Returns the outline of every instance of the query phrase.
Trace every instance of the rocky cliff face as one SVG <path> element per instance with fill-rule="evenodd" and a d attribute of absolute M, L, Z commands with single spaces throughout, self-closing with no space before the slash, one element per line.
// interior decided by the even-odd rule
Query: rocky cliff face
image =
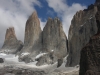
<path fill-rule="evenodd" d="M 3 52 L 11 53 L 15 53 L 19 51 L 20 51 L 23 46 L 23 43 L 19 40 L 17 40 L 14 29 L 13 27 L 9 27 L 11 28 L 7 29 L 5 37 L 5 39 L 2 49 Z"/>
<path fill-rule="evenodd" d="M 84 46 L 81 52 L 80 67 L 80 75 L 100 75 L 100 3 L 98 6 L 97 4 L 98 10 L 98 11 L 96 15 L 96 19 L 98 30 L 97 34 L 96 34 L 90 38 L 89 44 L 88 42 L 85 46 L 85 48 Z"/>
<path fill-rule="evenodd" d="M 66 41 L 67 43 L 67 38 L 63 30 L 62 24 L 58 18 L 53 19 L 49 18 L 48 19 L 48 20 L 45 27 L 44 26 L 43 33 L 43 51 L 48 53 L 50 56 L 50 53 L 52 53 L 50 57 L 50 58 L 53 62 L 58 60 L 59 59 L 63 59 L 67 54 L 67 45 Z"/>
<path fill-rule="evenodd" d="M 39 19 L 37 15 L 37 14 L 36 10 L 35 12 L 33 12 L 31 16 L 29 18 L 26 23 L 25 32 L 24 46 L 22 50 L 21 49 L 21 53 L 26 53 L 24 54 L 29 53 L 29 56 L 27 57 L 34 57 L 35 56 L 41 51 L 42 47 L 42 32 L 40 27 L 40 23 Z"/>
<path fill-rule="evenodd" d="M 50 52 L 52 52 L 52 49 L 54 51 L 54 55 L 58 57 L 59 58 L 65 57 L 67 53 L 67 48 L 66 41 L 67 43 L 67 38 L 63 30 L 62 24 L 58 18 L 55 18 L 54 20 L 50 18 L 49 18 L 46 25 L 43 30 L 43 50 Z"/>
<path fill-rule="evenodd" d="M 74 66 L 79 64 L 80 56 L 80 52 L 83 47 L 87 44 L 91 36 L 92 36 L 97 33 L 97 25 L 95 15 L 97 11 L 97 6 L 92 4 L 87 8 L 89 9 L 86 9 L 82 11 L 82 10 L 76 13 L 73 18 L 71 22 L 71 25 L 69 30 L 68 39 L 68 47 L 69 55 L 67 61 L 68 59 L 66 66 Z"/>
<path fill-rule="evenodd" d="M 65 57 L 67 53 L 67 46 L 66 41 L 67 43 L 67 38 L 63 30 L 62 24 L 58 18 L 55 18 L 54 20 L 50 18 L 49 18 L 46 25 L 43 30 L 43 48 L 45 51 L 52 52 L 52 49 L 54 51 L 54 55 L 59 58 Z"/>

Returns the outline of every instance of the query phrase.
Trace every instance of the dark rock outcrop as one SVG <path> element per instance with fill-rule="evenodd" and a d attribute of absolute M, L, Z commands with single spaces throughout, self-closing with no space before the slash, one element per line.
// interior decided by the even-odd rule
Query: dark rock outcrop
<path fill-rule="evenodd" d="M 95 15 L 96 14 L 98 10 L 97 11 L 97 6 L 92 4 L 88 7 L 89 8 L 82 11 L 83 10 L 81 10 L 75 14 L 71 22 L 71 25 L 69 30 L 68 39 L 68 47 L 69 55 L 67 59 L 67 63 L 66 66 L 75 66 L 79 64 L 80 56 L 80 52 L 83 47 L 89 42 L 91 36 L 92 36 L 97 33 L 97 25 Z"/>
<path fill-rule="evenodd" d="M 40 54 L 40 52 L 42 49 L 42 31 L 40 27 L 40 23 L 39 19 L 37 15 L 37 12 L 36 11 L 32 13 L 32 14 L 29 18 L 26 23 L 25 32 L 24 45 L 23 50 L 22 48 L 21 53 L 29 53 L 28 57 L 32 58 L 35 57 L 39 52 Z M 25 57 L 21 57 L 21 54 L 20 57 L 23 61 L 24 59 L 23 58 Z"/>
<path fill-rule="evenodd" d="M 19 40 L 17 40 L 15 33 L 15 31 L 13 27 L 9 27 L 11 28 L 7 29 L 5 37 L 5 40 L 1 50 L 3 52 L 10 53 L 14 53 L 14 54 L 21 50 L 23 46 L 23 43 Z"/>
<path fill-rule="evenodd" d="M 60 67 L 62 65 L 63 61 L 63 59 L 58 59 L 58 62 L 57 67 Z"/>
<path fill-rule="evenodd" d="M 67 38 L 63 30 L 62 24 L 58 18 L 53 19 L 49 18 L 48 19 L 48 20 L 45 27 L 44 26 L 43 33 L 43 52 L 45 52 L 49 54 L 49 53 L 53 52 L 52 55 L 52 61 L 53 63 L 57 61 L 59 59 L 63 59 L 67 54 L 67 45 L 66 41 L 67 43 Z M 47 61 L 43 62 L 46 63 L 46 62 Z M 51 60 L 51 57 L 50 58 Z"/>
<path fill-rule="evenodd" d="M 81 52 L 80 67 L 80 74 L 78 75 L 100 75 L 100 4 L 97 5 L 98 11 L 98 13 L 97 11 L 95 18 L 96 16 L 96 19 L 98 30 L 97 34 L 96 34 L 90 38 L 90 39 L 89 43 L 86 44 L 84 48 L 83 48 Z"/>
<path fill-rule="evenodd" d="M 3 58 L 0 58 L 0 63 L 4 63 L 4 62 Z"/>
<path fill-rule="evenodd" d="M 95 3 L 96 4 L 100 4 L 100 0 L 96 0 Z"/>

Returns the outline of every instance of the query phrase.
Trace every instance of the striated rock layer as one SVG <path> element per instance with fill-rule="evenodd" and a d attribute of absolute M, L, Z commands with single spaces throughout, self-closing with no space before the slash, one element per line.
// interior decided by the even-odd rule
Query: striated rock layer
<path fill-rule="evenodd" d="M 84 46 L 81 52 L 80 67 L 80 74 L 78 75 L 100 75 L 100 5 L 97 5 L 98 9 L 98 11 L 96 15 L 96 19 L 98 30 L 97 34 L 96 34 L 90 38 L 90 39 L 89 43 L 85 45 L 85 48 Z"/>
<path fill-rule="evenodd" d="M 5 37 L 5 40 L 1 50 L 4 52 L 9 53 L 14 53 L 14 54 L 21 50 L 22 46 L 23 48 L 23 43 L 19 40 L 17 40 L 15 33 L 15 31 L 13 27 L 9 27 L 11 28 L 7 29 Z"/>
<path fill-rule="evenodd" d="M 49 18 L 48 19 L 48 20 L 45 27 L 44 26 L 43 33 L 43 51 L 48 53 L 47 58 L 45 58 L 46 62 L 45 60 L 44 63 L 49 61 L 47 60 L 53 61 L 50 63 L 53 63 L 59 60 L 59 59 L 63 59 L 67 54 L 67 45 L 66 41 L 67 43 L 67 38 L 63 30 L 62 24 L 58 18 L 53 19 Z M 48 58 L 49 55 L 49 60 Z M 42 58 L 44 59 L 43 56 Z"/>
<path fill-rule="evenodd" d="M 33 12 L 31 16 L 29 18 L 26 23 L 25 32 L 24 45 L 23 50 L 22 48 L 21 53 L 25 53 L 30 54 L 27 56 L 31 58 L 32 57 L 33 58 L 35 56 L 41 51 L 42 47 L 42 32 L 40 27 L 40 23 L 39 19 L 37 15 L 37 14 L 36 10 L 35 12 Z M 20 55 L 20 57 L 21 57 L 21 56 Z M 25 56 L 25 58 L 26 58 L 26 57 Z"/>
<path fill-rule="evenodd" d="M 83 47 L 89 42 L 91 36 L 92 36 L 97 33 L 97 25 L 96 18 L 95 16 L 98 10 L 97 9 L 97 2 L 95 5 L 91 4 L 88 8 L 89 9 L 82 10 L 84 11 L 81 10 L 75 14 L 71 22 L 71 25 L 69 30 L 68 39 L 68 47 L 69 55 L 68 57 L 66 66 L 75 66 L 79 64 L 80 56 L 80 52 Z"/>

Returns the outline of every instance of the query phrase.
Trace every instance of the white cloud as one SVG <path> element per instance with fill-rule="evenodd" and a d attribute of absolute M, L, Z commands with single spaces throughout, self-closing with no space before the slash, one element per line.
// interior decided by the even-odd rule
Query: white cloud
<path fill-rule="evenodd" d="M 65 0 L 47 0 L 49 7 L 53 8 L 55 10 L 53 11 L 59 12 L 59 14 L 65 11 L 65 10 L 68 6 L 65 4 Z"/>
<path fill-rule="evenodd" d="M 23 16 L 22 14 L 16 14 L 9 11 L 6 11 L 0 8 L 0 30 L 2 30 L 3 32 L 5 32 L 7 28 L 13 26 L 15 29 L 18 38 L 22 40 L 23 39 L 23 36 L 20 36 L 20 35 L 23 35 L 22 33 L 24 33 L 25 23 L 27 19 L 27 17 Z M 4 27 L 4 29 L 2 30 L 2 27 Z M 21 32 L 23 32 L 21 33 Z"/>
<path fill-rule="evenodd" d="M 0 8 L 2 8 L 6 10 L 10 11 L 14 13 L 22 13 L 26 15 L 27 14 L 28 15 L 33 12 L 34 9 L 35 11 L 35 8 L 33 7 L 37 5 L 41 7 L 41 2 L 40 4 L 39 0 L 0 0 Z"/>
<path fill-rule="evenodd" d="M 40 7 L 42 7 L 41 3 L 37 0 L 0 0 L 0 46 L 1 48 L 4 42 L 6 30 L 7 28 L 13 26 L 15 29 L 16 34 L 18 39 L 23 41 L 24 39 L 24 33 L 26 21 L 27 20 L 29 15 L 31 15 L 34 10 L 35 10 L 34 6 L 36 6 L 36 5 Z M 43 24 L 44 24 L 44 22 L 40 22 Z"/>
<path fill-rule="evenodd" d="M 82 10 L 87 7 L 77 3 L 75 3 L 70 6 L 69 7 L 66 1 L 67 0 L 45 0 L 48 2 L 48 6 L 52 8 L 53 8 L 53 10 L 57 13 L 58 17 L 62 18 L 62 22 L 64 30 L 67 36 L 68 36 L 68 30 L 70 26 L 71 22 L 72 19 L 74 15 L 77 11 Z"/>

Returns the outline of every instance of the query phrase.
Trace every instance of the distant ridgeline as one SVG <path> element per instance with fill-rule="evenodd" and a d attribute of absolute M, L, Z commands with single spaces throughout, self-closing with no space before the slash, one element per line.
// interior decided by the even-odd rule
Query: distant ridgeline
<path fill-rule="evenodd" d="M 99 72 L 100 70 L 98 65 L 97 69 L 95 66 L 93 67 L 88 66 L 88 62 L 94 63 L 92 62 L 92 58 L 93 56 L 93 61 L 97 63 L 95 65 L 97 66 L 100 61 L 96 56 L 100 52 L 96 47 L 100 48 L 99 47 L 99 36 L 100 28 L 99 30 L 100 18 L 99 20 L 100 12 L 99 14 L 100 8 L 100 0 L 96 0 L 96 2 L 95 3 L 90 5 L 87 9 L 81 10 L 77 12 L 76 13 L 73 17 L 69 30 L 68 37 L 68 41 L 64 31 L 63 30 L 62 24 L 58 17 L 53 19 L 49 18 L 48 18 L 47 22 L 42 32 L 42 29 L 41 31 L 40 22 L 36 11 L 32 13 L 32 14 L 29 18 L 26 23 L 25 32 L 24 45 L 21 41 L 17 40 L 15 33 L 14 28 L 11 28 L 7 29 L 5 39 L 4 44 L 1 50 L 1 52 L 15 54 L 19 55 L 19 61 L 24 61 L 27 63 L 37 61 L 36 65 L 40 66 L 46 64 L 53 64 L 56 62 L 58 62 L 58 68 L 63 63 L 63 59 L 68 56 L 66 64 L 66 67 L 71 67 L 81 64 L 87 66 L 84 68 L 81 66 L 83 65 L 79 66 L 83 68 L 80 70 L 80 75 L 82 75 L 83 69 L 84 69 L 84 73 L 92 68 L 94 68 L 94 71 Z M 35 57 L 40 54 L 44 54 L 36 59 Z M 96 51 L 97 53 L 91 53 L 91 51 Z M 90 43 L 94 39 L 95 41 L 91 43 Z M 88 54 L 87 55 L 88 51 L 90 51 L 89 55 Z M 93 50 L 92 49 L 90 50 L 90 48 L 94 48 Z M 94 38 L 92 39 L 91 37 L 93 36 Z M 89 46 L 87 44 L 89 41 Z M 85 59 L 87 61 L 82 61 Z M 80 62 L 80 58 L 81 56 L 81 60 Z M 90 60 L 88 60 L 89 58 L 90 56 Z M 97 38 L 96 36 L 97 34 Z M 95 44 L 93 43 L 95 42 Z M 85 46 L 86 44 L 86 48 Z M 91 44 L 91 47 L 90 45 Z M 97 60 L 94 60 L 95 59 Z"/>

